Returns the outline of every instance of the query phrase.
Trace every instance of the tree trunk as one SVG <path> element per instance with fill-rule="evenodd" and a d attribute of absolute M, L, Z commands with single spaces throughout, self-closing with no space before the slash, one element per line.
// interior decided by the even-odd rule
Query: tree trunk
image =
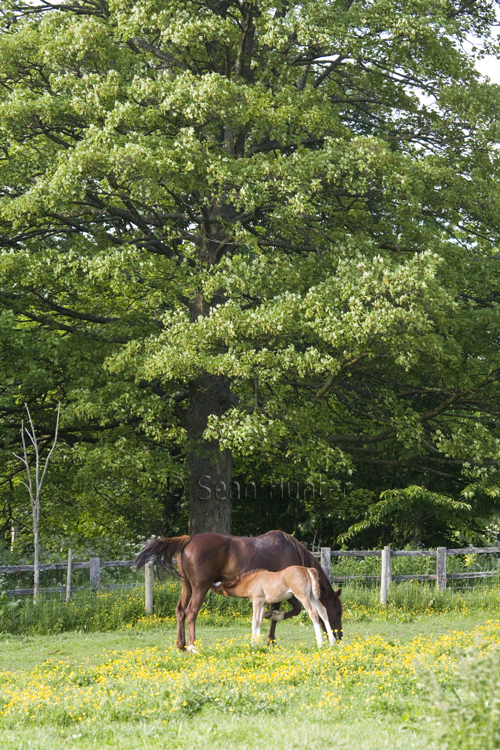
<path fill-rule="evenodd" d="M 229 534 L 231 530 L 231 489 L 233 462 L 230 450 L 221 450 L 218 441 L 202 439 L 210 415 L 222 416 L 236 400 L 230 390 L 229 379 L 225 376 L 203 373 L 189 383 L 189 405 L 182 420 L 187 432 L 188 443 L 187 448 L 188 485 L 190 509 L 189 520 L 189 534 L 209 532 Z M 207 222 L 202 224 L 197 242 L 200 267 L 210 268 L 217 264 L 223 255 L 234 248 L 234 240 L 228 238 L 224 224 L 236 218 L 236 208 L 219 197 L 207 215 Z M 201 318 L 210 316 L 213 307 L 225 302 L 224 289 L 219 289 L 208 301 L 199 290 L 189 302 L 191 320 L 194 324 Z M 226 149 L 231 156 L 235 156 L 234 148 L 244 149 L 244 141 L 226 127 L 225 142 Z"/>
<path fill-rule="evenodd" d="M 202 375 L 189 384 L 189 405 L 186 416 L 186 425 L 188 437 L 187 459 L 189 478 L 189 499 L 190 507 L 189 530 L 190 535 L 206 532 L 231 533 L 231 486 L 233 465 L 231 451 L 221 450 L 217 440 L 208 441 L 201 438 L 207 426 L 208 417 L 212 414 L 220 416 L 226 412 L 232 402 L 228 379 L 224 376 Z"/>
<path fill-rule="evenodd" d="M 39 536 L 38 521 L 38 517 L 35 518 L 35 512 L 34 515 L 34 581 L 34 585 L 33 604 L 37 605 L 37 601 L 39 594 L 39 579 L 40 575 L 39 560 Z"/>
<path fill-rule="evenodd" d="M 421 537 L 424 521 L 425 519 L 423 510 L 419 510 L 415 518 L 413 527 L 412 544 L 412 548 L 416 550 L 419 546 L 421 541 Z"/>

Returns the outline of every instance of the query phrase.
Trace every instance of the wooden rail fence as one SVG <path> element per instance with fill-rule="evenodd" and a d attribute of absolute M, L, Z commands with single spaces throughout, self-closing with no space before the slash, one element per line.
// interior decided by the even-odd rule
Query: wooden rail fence
<path fill-rule="evenodd" d="M 381 550 L 354 550 L 344 551 L 332 550 L 327 547 L 323 547 L 317 552 L 312 552 L 316 557 L 320 558 L 322 567 L 332 583 L 340 583 L 352 580 L 362 580 L 376 582 L 380 581 L 380 600 L 382 604 L 386 604 L 388 591 L 392 582 L 416 580 L 435 580 L 437 588 L 442 591 L 446 590 L 448 580 L 459 579 L 485 578 L 498 575 L 499 570 L 457 573 L 453 574 L 447 573 L 446 559 L 448 555 L 482 554 L 491 554 L 500 553 L 500 547 L 493 547 L 485 548 L 473 547 L 450 549 L 443 547 L 439 547 L 435 550 L 420 550 L 416 551 L 400 550 L 392 550 L 390 546 L 386 546 Z M 366 575 L 332 576 L 331 569 L 332 556 L 343 557 L 381 557 L 381 575 Z M 392 568 L 391 561 L 392 557 L 436 557 L 436 574 L 429 574 L 392 575 Z"/>
<path fill-rule="evenodd" d="M 69 601 L 71 593 L 75 591 L 88 589 L 88 586 L 71 586 L 72 570 L 81 569 L 88 569 L 91 589 L 94 590 L 100 587 L 100 572 L 102 568 L 109 567 L 133 567 L 133 561 L 102 561 L 97 557 L 90 558 L 89 562 L 72 562 L 72 551 L 68 550 L 68 561 L 63 563 L 40 564 L 39 571 L 62 570 L 66 570 L 66 586 L 61 586 L 40 588 L 39 593 L 66 593 L 66 602 Z M 0 566 L 0 573 L 9 573 L 34 572 L 34 565 L 16 565 L 14 566 Z M 1 592 L 10 596 L 30 595 L 34 594 L 34 588 L 28 588 L 24 589 L 12 589 Z M 104 589 L 114 589 L 121 588 L 128 584 L 113 584 L 103 586 Z"/>
<path fill-rule="evenodd" d="M 485 578 L 498 575 L 499 570 L 448 574 L 446 568 L 447 555 L 481 554 L 500 554 L 500 547 L 479 548 L 473 547 L 450 549 L 439 547 L 435 550 L 420 550 L 416 551 L 392 550 L 390 546 L 386 546 L 381 550 L 333 550 L 328 547 L 323 547 L 318 551 L 311 554 L 320 559 L 322 567 L 332 584 L 355 580 L 380 582 L 380 602 L 386 605 L 388 590 L 393 582 L 414 580 L 421 581 L 435 580 L 437 588 L 442 591 L 446 590 L 448 580 L 459 579 Z M 72 562 L 72 550 L 68 550 L 68 561 L 64 563 L 40 564 L 40 571 L 59 570 L 66 570 L 66 586 L 39 588 L 40 593 L 65 593 L 67 604 L 73 591 L 88 589 L 88 586 L 71 586 L 72 571 L 78 569 L 89 569 L 90 588 L 94 591 L 99 588 L 108 590 L 134 586 L 136 584 L 115 584 L 100 586 L 100 572 L 103 567 L 133 567 L 133 560 L 102 561 L 97 557 L 90 558 L 89 562 Z M 381 557 L 381 575 L 359 575 L 337 576 L 332 575 L 332 557 Z M 436 557 L 436 574 L 418 574 L 392 575 L 392 557 Z M 145 565 L 145 612 L 153 614 L 154 571 L 152 562 Z M 16 566 L 0 566 L 0 573 L 34 572 L 34 565 L 18 565 Z M 32 595 L 35 589 L 12 589 L 2 592 L 9 596 Z"/>

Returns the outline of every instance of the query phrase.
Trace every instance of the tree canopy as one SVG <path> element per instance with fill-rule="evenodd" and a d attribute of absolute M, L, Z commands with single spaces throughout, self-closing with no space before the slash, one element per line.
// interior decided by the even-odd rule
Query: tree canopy
<path fill-rule="evenodd" d="M 190 531 L 230 531 L 232 477 L 267 476 L 330 484 L 328 498 L 300 499 L 299 522 L 311 534 L 320 527 L 333 539 L 368 511 L 356 538 L 374 543 L 366 529 L 401 530 L 401 542 L 428 539 L 437 523 L 440 535 L 482 534 L 498 505 L 499 280 L 500 193 L 498 188 L 500 88 L 481 79 L 473 63 L 483 52 L 498 53 L 492 35 L 496 3 L 486 1 L 306 0 L 300 3 L 234 0 L 85 0 L 3 4 L 0 43 L 0 343 L 4 373 L 0 402 L 0 432 L 6 527 L 21 501 L 12 451 L 25 401 L 50 435 L 57 401 L 63 404 L 60 439 L 65 442 L 51 476 L 53 514 L 67 533 L 111 533 L 112 527 L 152 532 L 187 524 L 179 487 L 186 481 Z M 261 530 L 243 506 L 235 520 L 239 532 Z M 284 502 L 281 517 L 289 526 L 298 522 Z"/>

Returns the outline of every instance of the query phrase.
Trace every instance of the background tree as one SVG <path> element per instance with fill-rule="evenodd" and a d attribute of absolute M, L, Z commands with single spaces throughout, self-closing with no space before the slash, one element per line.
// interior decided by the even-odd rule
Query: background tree
<path fill-rule="evenodd" d="M 104 442 L 118 481 L 128 462 L 135 481 L 142 471 L 151 487 L 160 484 L 164 497 L 176 498 L 184 471 L 187 475 L 191 532 L 230 529 L 233 461 L 240 476 L 258 468 L 284 476 L 352 482 L 352 498 L 415 485 L 441 495 L 496 496 L 498 448 L 498 169 L 498 88 L 481 81 L 462 45 L 471 33 L 495 53 L 489 34 L 495 20 L 494 3 L 348 2 L 123 1 L 5 6 L 0 52 L 0 144 L 2 301 L 8 326 L 35 342 L 42 336 L 51 340 L 51 361 L 35 399 L 64 400 L 67 445 L 75 449 L 83 474 L 100 476 L 88 445 Z M 23 372 L 21 390 L 31 387 Z"/>
<path fill-rule="evenodd" d="M 53 443 L 46 456 L 44 462 L 42 456 L 43 448 L 38 439 L 28 406 L 24 404 L 28 415 L 29 429 L 22 421 L 21 430 L 21 440 L 23 451 L 22 457 L 14 454 L 23 464 L 27 477 L 27 481 L 22 483 L 28 490 L 32 512 L 34 547 L 34 584 L 33 603 L 36 604 L 39 592 L 39 583 L 40 569 L 39 565 L 40 553 L 39 524 L 41 508 L 41 492 L 50 459 L 57 443 L 60 413 L 60 403 L 58 407 Z M 26 437 L 28 437 L 32 447 L 31 456 L 26 444 Z"/>

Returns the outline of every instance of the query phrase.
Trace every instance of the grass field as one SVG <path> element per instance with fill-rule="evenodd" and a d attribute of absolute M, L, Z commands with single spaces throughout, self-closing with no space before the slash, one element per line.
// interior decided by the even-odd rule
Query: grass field
<path fill-rule="evenodd" d="M 201 644 L 200 655 L 179 654 L 174 648 L 175 630 L 172 622 L 106 632 L 75 632 L 31 637 L 7 634 L 0 636 L 0 731 L 2 748 L 9 750 L 69 748 L 120 748 L 254 748 L 262 745 L 282 748 L 358 750 L 392 750 L 498 748 L 499 744 L 468 744 L 462 739 L 444 739 L 438 734 L 454 714 L 446 703 L 457 665 L 463 658 L 483 659 L 500 644 L 500 613 L 480 609 L 475 615 L 469 611 L 383 617 L 377 611 L 353 607 L 345 620 L 345 637 L 342 643 L 316 650 L 312 627 L 304 622 L 280 623 L 278 648 L 250 647 L 248 621 L 226 618 L 227 626 L 214 626 L 201 621 L 198 633 Z"/>

